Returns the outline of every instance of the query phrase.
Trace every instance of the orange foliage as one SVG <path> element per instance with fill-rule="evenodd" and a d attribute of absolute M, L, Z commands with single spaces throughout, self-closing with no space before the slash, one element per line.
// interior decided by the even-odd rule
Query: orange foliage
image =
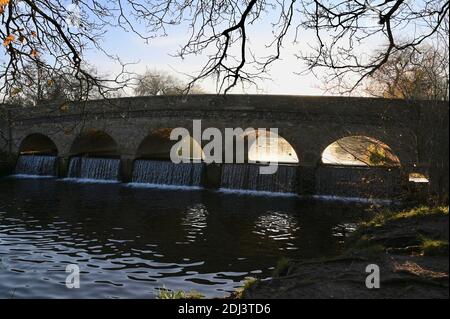
<path fill-rule="evenodd" d="M 4 13 L 5 11 L 5 6 L 11 1 L 9 0 L 0 0 L 0 15 Z"/>
<path fill-rule="evenodd" d="M 11 45 L 9 44 L 15 40 L 15 36 L 11 34 L 5 38 L 3 42 L 4 45 L 6 46 Z"/>

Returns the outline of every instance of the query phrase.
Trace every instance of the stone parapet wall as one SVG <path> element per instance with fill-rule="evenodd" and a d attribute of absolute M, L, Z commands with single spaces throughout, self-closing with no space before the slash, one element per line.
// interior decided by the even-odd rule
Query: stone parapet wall
<path fill-rule="evenodd" d="M 12 115 L 13 122 L 22 123 L 31 123 L 45 122 L 50 120 L 71 121 L 94 118 L 123 118 L 162 117 L 224 119 L 233 119 L 250 116 L 254 119 L 263 119 L 296 120 L 304 122 L 313 122 L 317 120 L 334 123 L 341 121 L 362 124 L 369 122 L 372 124 L 417 123 L 420 115 L 421 106 L 420 102 L 366 98 L 333 97 L 291 96 L 256 95 L 231 95 L 227 96 L 207 95 L 199 95 L 186 97 L 172 96 L 138 97 L 108 100 L 96 100 L 87 102 L 46 105 L 38 107 L 19 108 L 15 109 Z"/>
<path fill-rule="evenodd" d="M 117 156 L 127 163 L 122 170 L 129 171 L 132 161 L 138 157 L 138 149 L 143 140 L 155 131 L 183 127 L 191 130 L 193 120 L 202 120 L 202 128 L 215 127 L 223 133 L 226 128 L 278 128 L 280 136 L 289 142 L 299 157 L 303 177 L 299 186 L 303 193 L 314 193 L 318 185 L 314 182 L 316 171 L 320 167 L 322 153 L 327 146 L 345 136 L 363 135 L 379 140 L 390 146 L 393 152 L 400 160 L 405 175 L 411 172 L 420 172 L 429 176 L 435 193 L 448 193 L 448 108 L 447 102 L 393 100 L 385 99 L 346 97 L 285 96 L 263 95 L 194 95 L 189 96 L 161 96 L 124 98 L 73 103 L 45 105 L 23 108 L 14 107 L 8 108 L 10 113 L 9 122 L 0 117 L 0 131 L 4 137 L 11 135 L 11 140 L 6 142 L 0 140 L 0 148 L 17 154 L 24 139 L 31 134 L 41 134 L 50 138 L 55 144 L 59 157 L 67 160 L 71 155 L 71 147 L 78 136 L 83 132 L 96 131 L 106 132 L 117 144 Z"/>

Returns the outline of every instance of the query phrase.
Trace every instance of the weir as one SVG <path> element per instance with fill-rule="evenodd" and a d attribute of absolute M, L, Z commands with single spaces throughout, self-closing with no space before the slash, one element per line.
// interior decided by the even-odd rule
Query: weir
<path fill-rule="evenodd" d="M 260 174 L 259 165 L 251 164 L 223 164 L 222 169 L 221 184 L 221 188 L 239 190 L 247 190 L 271 192 L 284 193 L 297 193 L 297 166 L 293 165 L 279 165 L 276 174 Z"/>
<path fill-rule="evenodd" d="M 21 155 L 18 159 L 15 170 L 16 174 L 24 175 L 47 176 L 57 176 L 57 156 L 39 155 Z"/>
<path fill-rule="evenodd" d="M 287 167 L 280 166 L 280 171 L 273 176 L 257 176 L 254 168 L 237 165 L 233 167 L 219 164 L 207 165 L 202 178 L 205 187 L 286 192 L 295 192 L 301 195 L 312 195 L 331 194 L 339 196 L 353 195 L 358 197 L 366 194 L 387 197 L 396 196 L 399 192 L 406 196 L 410 188 L 408 178 L 409 174 L 421 174 L 427 177 L 427 191 L 444 199 L 448 197 L 448 103 L 434 101 L 337 97 L 274 96 L 266 95 L 230 95 L 226 97 L 214 95 L 194 95 L 185 97 L 165 96 L 124 98 L 67 103 L 68 108 L 62 111 L 60 103 L 43 105 L 38 108 L 18 107 L 8 107 L 8 121 L 0 125 L 0 135 L 7 138 L 5 145 L 0 139 L 0 149 L 5 155 L 0 161 L 0 175 L 2 171 L 2 162 L 8 173 L 14 168 L 13 158 L 20 154 L 58 154 L 58 176 L 66 177 L 71 157 L 83 154 L 92 157 L 121 158 L 121 165 L 115 160 L 113 173 L 91 174 L 70 171 L 69 177 L 93 177 L 116 179 L 146 183 L 182 184 L 197 185 L 194 181 L 181 181 L 172 176 L 150 177 L 139 171 L 139 161 L 144 158 L 167 159 L 172 145 L 169 135 L 174 128 L 185 128 L 191 135 L 195 135 L 192 119 L 202 120 L 202 127 L 211 128 L 225 136 L 228 128 L 279 129 L 278 136 L 284 138 L 292 147 L 282 157 L 283 161 L 297 154 L 299 177 Z M 364 137 L 381 142 L 375 145 L 387 145 L 399 160 L 400 170 L 387 171 L 372 167 L 368 170 L 328 167 L 322 156 L 328 146 L 347 137 Z M 207 146 L 196 140 L 201 148 Z M 292 178 L 299 182 L 291 183 Z"/>
<path fill-rule="evenodd" d="M 397 167 L 369 167 L 347 166 L 328 165 L 320 166 L 316 171 L 316 195 L 326 195 L 347 197 L 370 198 L 379 198 L 381 199 L 392 198 L 400 196 L 402 191 L 402 181 L 406 183 L 406 178 L 402 178 L 401 168 Z"/>
<path fill-rule="evenodd" d="M 132 179 L 132 183 L 158 184 L 163 185 L 194 186 L 200 186 L 202 182 L 202 177 L 204 168 L 204 164 L 200 163 L 183 163 L 175 164 L 169 161 L 153 160 L 135 160 Z"/>
<path fill-rule="evenodd" d="M 97 158 L 81 157 L 73 157 L 70 161 L 68 172 L 68 178 L 85 179 L 105 180 L 112 181 L 118 181 L 119 179 L 120 159 Z"/>

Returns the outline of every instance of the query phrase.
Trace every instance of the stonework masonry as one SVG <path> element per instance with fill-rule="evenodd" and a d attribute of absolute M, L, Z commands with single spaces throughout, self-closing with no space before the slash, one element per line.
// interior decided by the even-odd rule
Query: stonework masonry
<path fill-rule="evenodd" d="M 63 172 L 71 155 L 71 147 L 77 136 L 90 130 L 104 131 L 118 144 L 118 154 L 122 160 L 123 176 L 129 176 L 139 145 L 154 130 L 180 127 L 192 128 L 192 120 L 201 119 L 203 128 L 216 127 L 222 131 L 226 128 L 278 128 L 279 134 L 291 144 L 297 153 L 305 179 L 314 179 L 316 169 L 321 163 L 321 154 L 328 145 L 345 136 L 362 135 L 374 138 L 387 144 L 400 159 L 403 173 L 422 172 L 430 176 L 431 187 L 448 192 L 448 106 L 447 102 L 425 101 L 415 101 L 346 97 L 278 96 L 269 95 L 194 95 L 190 96 L 165 96 L 125 98 L 23 108 L 17 107 L 8 107 L 10 118 L 0 113 L 0 132 L 2 137 L 7 137 L 7 141 L 0 139 L 0 149 L 15 154 L 19 154 L 21 142 L 29 135 L 38 133 L 49 137 L 56 145 Z M 314 185 L 315 181 L 303 181 L 305 189 Z"/>

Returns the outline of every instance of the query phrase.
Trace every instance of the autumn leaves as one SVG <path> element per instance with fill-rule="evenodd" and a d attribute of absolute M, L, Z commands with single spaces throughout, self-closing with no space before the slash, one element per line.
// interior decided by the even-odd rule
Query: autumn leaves
<path fill-rule="evenodd" d="M 9 0 L 0 0 L 0 15 L 4 13 L 5 9 L 5 6 L 11 1 Z"/>
<path fill-rule="evenodd" d="M 15 34 L 10 34 L 3 39 L 3 44 L 6 48 L 7 47 L 17 42 L 23 45 L 26 44 L 27 40 L 27 36 L 30 37 L 36 37 L 37 35 L 35 31 L 32 31 L 29 35 L 25 35 L 22 33 L 24 29 L 20 29 L 16 31 L 20 34 L 18 36 L 17 38 Z M 0 0 L 0 15 L 3 15 L 5 11 L 6 5 L 10 4 L 11 0 Z M 38 53 L 39 52 L 35 49 L 31 49 L 30 54 L 30 56 L 34 58 L 37 57 Z"/>
<path fill-rule="evenodd" d="M 15 41 L 15 37 L 13 34 L 9 34 L 3 41 L 3 44 L 6 46 L 10 45 L 11 43 Z M 5 11 L 5 6 L 9 4 L 10 0 L 0 0 L 0 15 L 4 15 L 3 14 Z"/>
<path fill-rule="evenodd" d="M 15 36 L 12 34 L 11 34 L 5 38 L 3 42 L 4 45 L 7 46 L 11 44 L 11 43 L 15 41 Z"/>

